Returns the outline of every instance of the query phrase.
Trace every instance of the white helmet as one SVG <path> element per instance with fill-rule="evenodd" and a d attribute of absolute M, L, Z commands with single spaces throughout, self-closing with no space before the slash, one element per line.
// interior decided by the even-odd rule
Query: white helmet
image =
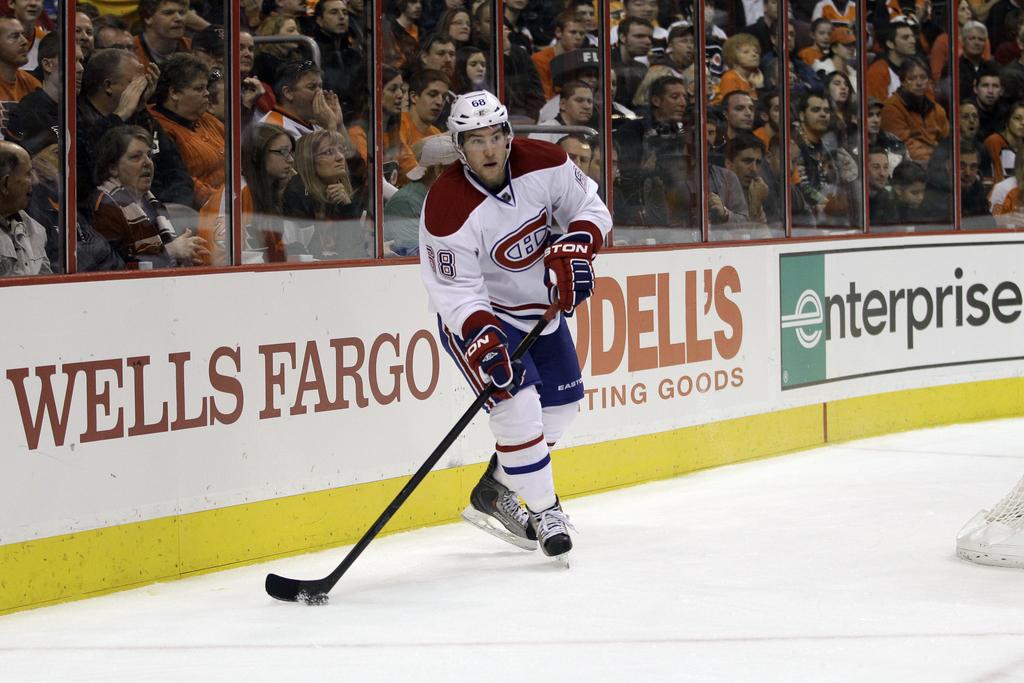
<path fill-rule="evenodd" d="M 509 138 L 509 147 L 511 144 L 512 130 L 508 120 L 508 113 L 506 108 L 495 95 L 487 91 L 481 90 L 466 93 L 457 97 L 451 107 L 447 125 L 449 131 L 460 155 L 465 159 L 462 149 L 462 134 L 468 131 L 499 125 L 503 126 Z"/>

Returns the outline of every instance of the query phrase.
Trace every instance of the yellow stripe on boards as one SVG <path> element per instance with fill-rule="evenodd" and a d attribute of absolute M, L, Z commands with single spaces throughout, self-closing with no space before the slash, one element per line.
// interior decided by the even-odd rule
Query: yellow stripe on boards
<path fill-rule="evenodd" d="M 1024 378 L 1012 378 L 1000 380 L 948 385 L 880 394 L 831 402 L 827 404 L 829 442 L 837 442 L 941 425 L 1024 415 Z"/>
<path fill-rule="evenodd" d="M 408 480 L 404 477 L 2 546 L 0 552 L 0 614 L 51 604 L 315 550 L 354 543 Z M 559 494 L 567 497 L 671 477 L 706 468 L 820 446 L 824 441 L 823 405 L 815 405 L 555 451 L 555 473 Z M 905 391 L 828 403 L 829 442 L 936 425 L 1024 414 L 1024 379 L 1011 379 Z M 466 504 L 469 491 L 483 471 L 484 463 L 432 472 L 387 526 L 385 534 L 453 521 Z"/>
<path fill-rule="evenodd" d="M 823 445 L 822 406 L 814 405 L 794 409 L 694 426 L 672 431 L 606 442 L 555 452 L 556 465 L 555 469 L 556 487 L 560 495 L 571 496 L 676 476 L 698 470 Z"/>

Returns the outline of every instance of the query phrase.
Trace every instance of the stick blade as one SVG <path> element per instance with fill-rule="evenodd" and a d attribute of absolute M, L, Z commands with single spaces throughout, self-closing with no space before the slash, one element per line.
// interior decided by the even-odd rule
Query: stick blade
<path fill-rule="evenodd" d="M 335 583 L 329 578 L 318 580 L 296 580 L 274 574 L 268 574 L 265 583 L 266 592 L 272 597 L 279 600 L 289 602 L 299 602 L 307 605 L 318 606 L 326 605 L 328 601 L 328 593 Z"/>
<path fill-rule="evenodd" d="M 290 602 L 297 602 L 299 599 L 299 595 L 303 590 L 303 581 L 283 577 L 272 573 L 267 575 L 265 583 L 266 592 L 272 597 L 278 600 Z"/>

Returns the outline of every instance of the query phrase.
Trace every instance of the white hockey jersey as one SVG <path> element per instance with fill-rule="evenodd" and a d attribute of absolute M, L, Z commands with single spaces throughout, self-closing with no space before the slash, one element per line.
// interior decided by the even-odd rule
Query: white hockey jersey
<path fill-rule="evenodd" d="M 507 164 L 509 183 L 496 193 L 479 184 L 461 161 L 451 166 L 431 185 L 420 220 L 420 249 L 421 273 L 433 309 L 437 311 L 446 327 L 465 338 L 464 324 L 474 312 L 491 312 L 516 328 L 527 332 L 548 307 L 548 294 L 544 281 L 543 250 L 556 222 L 563 232 L 586 231 L 592 235 L 597 248 L 612 226 L 609 211 L 597 194 L 597 184 L 581 171 L 559 146 L 543 141 L 514 138 Z M 558 324 L 557 316 L 543 333 L 553 332 Z"/>

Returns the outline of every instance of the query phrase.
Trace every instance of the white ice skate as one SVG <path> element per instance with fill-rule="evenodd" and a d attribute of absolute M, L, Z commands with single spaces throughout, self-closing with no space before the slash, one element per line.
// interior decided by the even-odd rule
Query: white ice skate
<path fill-rule="evenodd" d="M 539 542 L 545 555 L 553 558 L 565 567 L 569 569 L 569 552 L 572 548 L 572 541 L 567 530 L 576 528 L 569 522 L 568 516 L 561 509 L 560 503 L 557 499 L 554 505 L 538 513 L 530 511 L 530 525 L 535 531 Z"/>

